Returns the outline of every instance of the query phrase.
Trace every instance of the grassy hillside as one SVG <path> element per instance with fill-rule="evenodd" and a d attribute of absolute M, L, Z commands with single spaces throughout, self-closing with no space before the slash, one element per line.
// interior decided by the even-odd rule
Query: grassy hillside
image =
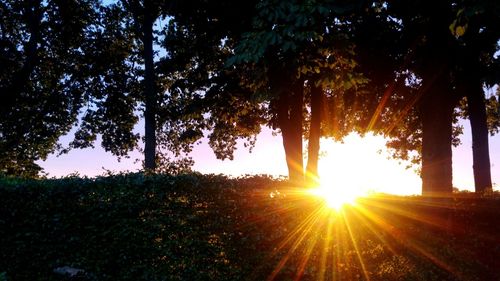
<path fill-rule="evenodd" d="M 487 198 L 459 197 L 439 200 L 416 197 L 381 196 L 361 199 L 354 205 L 338 210 L 328 208 L 321 199 L 287 188 L 285 183 L 266 177 L 252 177 L 233 179 L 215 175 L 149 176 L 129 174 L 89 179 L 73 177 L 57 180 L 26 181 L 11 179 L 0 179 L 0 280 L 71 280 L 54 271 L 66 267 L 83 270 L 72 280 L 373 280 L 500 280 L 500 196 L 493 194 Z"/>

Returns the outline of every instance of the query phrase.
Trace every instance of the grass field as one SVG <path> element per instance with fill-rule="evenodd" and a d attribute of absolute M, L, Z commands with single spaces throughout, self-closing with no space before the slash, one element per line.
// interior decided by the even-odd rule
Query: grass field
<path fill-rule="evenodd" d="M 57 180 L 26 181 L 11 179 L 0 179 L 0 280 L 500 280 L 500 196 L 496 193 L 483 198 L 475 198 L 469 194 L 457 194 L 453 198 L 429 199 L 419 197 L 377 196 L 359 199 L 353 204 L 337 209 L 329 208 L 321 198 L 311 196 L 301 190 L 287 188 L 286 183 L 263 176 L 232 179 L 219 175 L 145 176 L 138 173 L 89 179 L 74 177 Z M 55 273 L 61 266 L 83 270 L 74 279 Z"/>

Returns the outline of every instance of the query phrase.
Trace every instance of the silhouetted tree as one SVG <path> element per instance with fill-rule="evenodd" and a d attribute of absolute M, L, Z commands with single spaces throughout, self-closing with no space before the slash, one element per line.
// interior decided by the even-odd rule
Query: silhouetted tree
<path fill-rule="evenodd" d="M 498 83 L 498 79 L 486 79 L 493 73 L 497 72 L 498 67 L 494 62 L 494 55 L 498 48 L 497 42 L 500 38 L 500 5 L 489 1 L 480 1 L 472 3 L 465 1 L 460 1 L 456 8 L 457 17 L 449 28 L 457 38 L 458 49 L 456 61 L 458 65 L 456 78 L 457 82 L 457 88 L 467 101 L 467 107 L 465 115 L 469 117 L 472 131 L 473 171 L 474 171 L 475 191 L 481 193 L 492 189 L 491 172 L 488 141 L 488 119 L 485 98 L 483 88 L 486 81 L 490 84 Z M 495 115 L 495 110 L 489 113 Z"/>
<path fill-rule="evenodd" d="M 391 2 L 388 6 L 393 18 L 401 21 L 401 33 L 405 39 L 401 41 L 409 51 L 407 68 L 414 78 L 414 86 L 408 93 L 401 96 L 409 106 L 400 106 L 396 112 L 408 107 L 394 119 L 401 123 L 392 125 L 390 136 L 394 137 L 389 145 L 397 150 L 397 156 L 408 157 L 408 149 L 418 152 L 416 159 L 422 161 L 421 175 L 423 180 L 423 194 L 436 194 L 450 193 L 452 184 L 451 149 L 448 145 L 459 145 L 457 137 L 462 131 L 456 125 L 458 115 L 454 111 L 459 99 L 467 93 L 474 95 L 469 98 L 474 106 L 475 138 L 479 142 L 475 145 L 476 149 L 482 147 L 483 156 L 475 158 L 483 164 L 476 165 L 477 168 L 489 166 L 486 162 L 484 144 L 487 143 L 486 118 L 480 117 L 485 105 L 481 104 L 482 94 L 480 77 L 488 76 L 482 69 L 491 64 L 492 54 L 491 49 L 496 43 L 479 42 L 490 36 L 494 28 L 488 30 L 487 25 L 495 16 L 485 16 L 481 30 L 486 32 L 476 41 L 481 47 L 480 55 L 474 49 L 472 41 L 467 41 L 463 33 L 467 28 L 461 15 L 464 3 L 444 0 L 437 5 L 429 1 L 412 1 L 410 2 Z M 488 172 L 483 168 L 482 176 L 476 173 L 476 179 L 482 178 L 487 185 Z M 491 15 L 495 15 L 495 9 L 490 7 Z M 478 60 L 483 60 L 482 65 L 478 64 Z"/>
<path fill-rule="evenodd" d="M 453 131 L 454 109 L 458 100 L 457 96 L 453 91 L 451 78 L 453 65 L 452 55 L 454 46 L 454 38 L 450 31 L 449 26 L 453 19 L 453 14 L 450 2 L 446 1 L 434 2 L 421 0 L 408 2 L 401 1 L 389 3 L 389 8 L 394 17 L 402 21 L 402 31 L 408 39 L 409 49 L 412 54 L 408 69 L 422 80 L 413 98 L 408 99 L 408 107 L 413 107 L 417 110 L 419 122 L 421 122 L 421 148 L 420 152 L 421 160 L 422 191 L 424 195 L 446 194 L 452 192 L 452 156 L 451 147 L 453 139 Z"/>
<path fill-rule="evenodd" d="M 139 119 L 136 114 L 142 110 L 145 124 L 144 144 L 144 169 L 151 171 L 155 171 L 160 160 L 156 150 L 157 144 L 157 109 L 160 97 L 159 90 L 167 90 L 164 86 L 159 84 L 156 72 L 154 45 L 157 40 L 157 31 L 154 26 L 158 19 L 165 16 L 166 12 L 162 8 L 165 2 L 150 0 L 124 0 L 104 7 L 100 10 L 101 20 L 98 27 L 94 31 L 94 36 L 87 47 L 93 55 L 91 70 L 88 74 L 89 78 L 94 81 L 95 87 L 89 91 L 90 105 L 86 109 L 72 145 L 78 148 L 91 146 L 100 133 L 103 138 L 102 146 L 107 150 L 118 156 L 126 156 L 128 152 L 138 147 L 139 134 L 135 134 L 133 130 Z"/>
<path fill-rule="evenodd" d="M 145 169 L 153 171 L 156 169 L 156 125 L 158 97 L 154 61 L 154 50 L 153 52 L 154 36 L 153 25 L 158 18 L 160 13 L 160 7 L 158 1 L 152 0 L 123 0 L 124 6 L 133 16 L 133 24 L 137 27 L 136 31 L 138 36 L 142 42 L 142 61 L 144 64 L 144 92 L 143 96 L 144 100 L 145 139 L 144 154 L 145 159 L 144 164 Z"/>
<path fill-rule="evenodd" d="M 35 161 L 42 159 L 59 148 L 58 140 L 60 136 L 68 132 L 77 119 L 78 113 L 85 99 L 85 89 L 89 84 L 82 76 L 80 70 L 85 67 L 86 62 L 80 46 L 84 43 L 96 16 L 95 12 L 96 2 L 91 0 L 71 1 L 11 1 L 7 0 L 0 3 L 0 91 L 2 99 L 0 106 L 0 172 L 13 175 L 35 177 L 41 169 Z"/>
<path fill-rule="evenodd" d="M 254 75 L 258 82 L 251 81 L 250 85 L 255 92 L 265 92 L 270 103 L 270 112 L 272 116 L 270 125 L 281 130 L 286 157 L 290 181 L 300 185 L 304 179 L 303 151 L 302 143 L 306 118 L 304 112 L 306 106 L 305 85 L 309 84 L 331 89 L 345 87 L 352 87 L 364 81 L 352 71 L 355 64 L 352 59 L 352 46 L 348 43 L 347 36 L 341 22 L 342 17 L 356 8 L 356 4 L 350 3 L 323 2 L 307 3 L 276 1 L 259 2 L 252 30 L 246 33 L 236 49 L 236 56 L 231 60 L 231 64 L 249 66 L 255 72 L 265 74 L 260 76 Z M 313 135 L 312 143 L 316 142 L 317 135 Z M 312 156 L 315 150 L 311 150 Z"/>
<path fill-rule="evenodd" d="M 307 179 L 310 183 L 317 184 L 319 179 L 318 168 L 319 153 L 320 149 L 321 127 L 322 122 L 324 118 L 324 94 L 322 88 L 311 84 L 310 91 L 310 124 L 308 142 L 308 153 L 306 171 L 306 175 Z"/>

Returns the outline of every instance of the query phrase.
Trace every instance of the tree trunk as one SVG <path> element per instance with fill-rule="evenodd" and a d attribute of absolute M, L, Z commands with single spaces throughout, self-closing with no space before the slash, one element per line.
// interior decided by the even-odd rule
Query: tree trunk
<path fill-rule="evenodd" d="M 453 189 L 452 180 L 452 118 L 454 105 L 448 82 L 444 74 L 428 80 L 424 86 L 426 90 L 422 99 L 421 109 L 422 131 L 422 168 L 421 172 L 422 184 L 422 194 L 425 196 L 445 196 L 451 194 Z"/>
<path fill-rule="evenodd" d="M 302 185 L 304 181 L 303 147 L 303 117 L 304 95 L 303 93 L 304 89 L 303 83 L 300 79 L 293 87 L 293 90 L 291 98 L 290 111 L 290 129 L 292 134 L 291 139 L 290 148 L 290 155 L 293 173 L 293 177 L 291 177 L 291 181 L 299 185 Z"/>
<path fill-rule="evenodd" d="M 452 137 L 453 115 L 455 100 L 451 87 L 450 72 L 450 66 L 454 58 L 450 53 L 450 48 L 456 40 L 449 31 L 449 23 L 451 16 L 447 2 L 436 1 L 435 6 L 427 11 L 429 21 L 425 24 L 426 42 L 422 49 L 423 59 L 420 67 L 423 79 L 420 116 L 422 123 L 422 149 L 421 153 L 422 161 L 421 173 L 422 183 L 422 195 L 427 196 L 433 196 L 446 197 L 450 196 L 453 190 L 452 173 Z"/>
<path fill-rule="evenodd" d="M 323 95 L 321 87 L 312 86 L 311 91 L 311 115 L 309 135 L 308 148 L 308 157 L 306 173 L 307 182 L 308 184 L 317 185 L 319 184 L 318 163 L 320 146 L 321 128 L 322 115 Z"/>
<path fill-rule="evenodd" d="M 463 74 L 460 80 L 463 93 L 461 94 L 467 98 L 468 111 L 472 134 L 473 169 L 475 186 L 475 193 L 482 193 L 492 190 L 491 170 L 489 154 L 487 115 L 484 93 L 481 80 L 483 68 L 480 61 L 481 51 L 481 40 L 474 36 L 470 38 L 462 56 L 463 60 L 465 64 L 463 68 Z M 471 22 L 469 28 L 471 34 L 480 34 L 480 26 L 475 22 Z"/>
<path fill-rule="evenodd" d="M 156 105 L 157 101 L 155 87 L 155 79 L 153 55 L 153 28 L 154 18 L 152 14 L 152 9 L 150 1 L 144 0 L 144 7 L 143 38 L 144 50 L 143 54 L 145 63 L 145 77 L 144 75 L 145 90 L 144 94 L 145 98 L 145 111 L 144 115 L 145 119 L 145 146 L 144 150 L 145 158 L 145 162 L 144 166 L 147 171 L 154 171 L 156 168 Z"/>
<path fill-rule="evenodd" d="M 286 159 L 288 170 L 289 179 L 292 184 L 299 186 L 303 184 L 304 178 L 302 154 L 302 118 L 303 96 L 303 90 L 295 84 L 294 91 L 282 90 L 279 93 L 278 104 L 278 122 L 281 130 Z"/>
<path fill-rule="evenodd" d="M 466 83 L 465 87 L 468 105 L 468 109 L 472 134 L 473 169 L 475 186 L 475 193 L 483 193 L 492 189 L 488 139 L 488 128 L 487 123 L 486 108 L 482 86 L 479 79 L 473 75 L 464 83 Z"/>

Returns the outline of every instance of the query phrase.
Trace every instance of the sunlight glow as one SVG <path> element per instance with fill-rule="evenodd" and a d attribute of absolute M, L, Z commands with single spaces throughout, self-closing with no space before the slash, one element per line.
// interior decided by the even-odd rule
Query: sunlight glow
<path fill-rule="evenodd" d="M 366 195 L 366 193 L 360 193 L 359 190 L 346 188 L 344 191 L 338 188 L 334 188 L 329 185 L 323 185 L 323 184 L 318 187 L 311 189 L 310 192 L 313 195 L 321 197 L 324 199 L 327 206 L 334 209 L 339 210 L 346 204 L 355 205 L 356 198 Z"/>
<path fill-rule="evenodd" d="M 415 235 L 415 229 L 425 225 L 424 229 L 440 229 L 446 233 L 451 233 L 455 226 L 449 222 L 449 216 L 437 217 L 435 213 L 415 212 L 424 207 L 434 209 L 439 208 L 450 209 L 449 203 L 432 201 L 427 202 L 413 197 L 399 197 L 382 193 L 407 195 L 420 193 L 421 180 L 414 171 L 389 158 L 383 138 L 368 134 L 363 137 L 352 133 L 344 139 L 344 144 L 322 139 L 321 146 L 327 154 L 321 156 L 318 165 L 318 179 L 314 179 L 312 174 L 308 176 L 307 188 L 274 189 L 267 195 L 275 207 L 267 212 L 269 217 L 258 221 L 276 220 L 276 216 L 289 219 L 295 223 L 289 224 L 264 264 L 271 262 L 274 267 L 266 280 L 299 280 L 316 276 L 315 280 L 394 280 L 404 278 L 406 273 L 419 275 L 415 270 L 419 262 L 424 261 L 451 276 L 458 276 L 462 281 L 460 269 L 448 262 L 449 258 L 433 250 L 443 242 L 438 239 L 433 241 L 429 240 L 430 235 Z M 401 248 L 414 254 L 410 258 L 401 254 Z M 289 273 L 291 268 L 296 268 L 295 272 Z M 386 259 L 384 263 L 379 263 L 380 259 Z M 296 276 L 291 279 L 290 273 Z"/>
<path fill-rule="evenodd" d="M 300 280 L 316 275 L 315 280 L 388 280 L 393 280 L 394 272 L 415 274 L 415 263 L 423 260 L 452 276 L 461 276 L 460 270 L 448 262 L 448 258 L 433 249 L 442 242 L 438 240 L 430 241 L 428 234 L 421 237 L 415 235 L 415 223 L 426 229 L 440 229 L 448 233 L 454 228 L 447 221 L 447 216 L 439 217 L 422 213 L 415 213 L 416 208 L 449 208 L 448 203 L 430 201 L 426 203 L 413 197 L 400 197 L 362 193 L 364 189 L 357 189 L 350 186 L 333 186 L 331 182 L 323 180 L 318 187 L 299 190 L 295 188 L 278 190 L 274 190 L 266 194 L 267 198 L 275 202 L 263 218 L 256 221 L 263 222 L 276 219 L 276 215 L 292 221 L 282 233 L 281 239 L 277 240 L 272 252 L 262 264 L 273 263 L 273 268 L 266 280 Z M 411 258 L 401 254 L 401 249 L 405 249 L 416 255 Z M 379 263 L 380 259 L 386 259 L 385 263 Z M 290 268 L 296 269 L 291 273 Z M 290 274 L 296 275 L 293 279 Z"/>
<path fill-rule="evenodd" d="M 413 169 L 406 169 L 405 163 L 400 164 L 397 160 L 389 159 L 390 155 L 385 145 L 386 140 L 382 137 L 369 134 L 362 137 L 354 133 L 352 133 L 345 137 L 343 143 L 323 139 L 321 142 L 322 153 L 318 165 L 318 170 L 322 187 L 325 194 L 338 193 L 332 190 L 341 190 L 340 197 L 353 197 L 369 193 L 376 192 L 403 195 L 421 194 L 421 179 Z M 338 199 L 332 199 L 334 202 Z"/>

